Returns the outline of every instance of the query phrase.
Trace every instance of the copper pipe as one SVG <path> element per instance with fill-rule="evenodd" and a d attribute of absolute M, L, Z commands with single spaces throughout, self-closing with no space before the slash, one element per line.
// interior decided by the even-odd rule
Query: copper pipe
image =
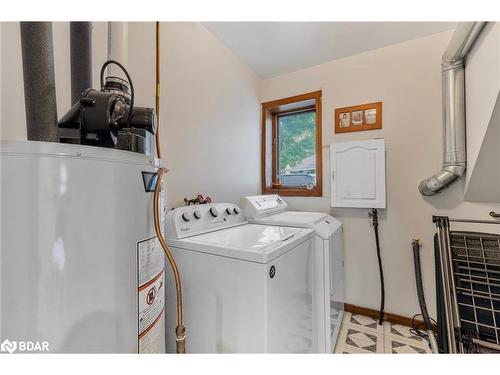
<path fill-rule="evenodd" d="M 159 131 L 160 119 L 160 22 L 157 21 L 155 30 L 156 40 L 156 74 L 155 97 L 155 108 L 157 120 L 157 127 L 155 141 L 156 139 L 156 151 L 158 159 L 161 159 L 160 142 L 160 135 Z"/>
<path fill-rule="evenodd" d="M 171 266 L 174 276 L 176 288 L 177 310 L 177 326 L 175 331 L 176 335 L 176 348 L 177 353 L 185 353 L 185 328 L 183 322 L 182 295 L 182 291 L 180 275 L 176 262 L 169 249 L 163 236 L 160 225 L 159 214 L 159 198 L 161 187 L 162 178 L 167 169 L 163 168 L 160 168 L 157 174 L 157 179 L 154 194 L 153 204 L 155 229 L 157 237 Z"/>
<path fill-rule="evenodd" d="M 175 330 L 176 338 L 176 353 L 185 353 L 185 327 L 183 321 L 183 313 L 182 290 L 180 275 L 177 265 L 173 256 L 170 251 L 161 231 L 159 216 L 159 197 L 161 188 L 161 184 L 164 173 L 166 173 L 166 169 L 160 168 L 157 174 L 157 179 L 154 194 L 154 222 L 156 234 L 164 252 L 171 266 L 175 280 L 177 309 L 177 326 Z M 160 132 L 159 133 L 160 123 L 160 22 L 157 21 L 155 26 L 156 48 L 156 74 L 155 97 L 155 107 L 157 119 L 157 127 L 155 139 L 156 143 L 156 151 L 158 159 L 161 159 Z"/>

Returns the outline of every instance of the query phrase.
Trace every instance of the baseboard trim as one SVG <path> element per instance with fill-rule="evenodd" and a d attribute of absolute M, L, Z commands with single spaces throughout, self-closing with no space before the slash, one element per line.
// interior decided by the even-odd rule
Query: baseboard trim
<path fill-rule="evenodd" d="M 378 320 L 379 315 L 379 311 L 374 309 L 363 307 L 345 303 L 344 310 L 351 313 L 363 315 Z M 393 324 L 397 324 L 406 326 L 411 328 L 411 318 L 391 313 L 384 312 L 384 320 Z M 421 330 L 426 330 L 425 323 L 421 320 L 417 319 L 413 322 L 417 324 L 417 328 Z"/>

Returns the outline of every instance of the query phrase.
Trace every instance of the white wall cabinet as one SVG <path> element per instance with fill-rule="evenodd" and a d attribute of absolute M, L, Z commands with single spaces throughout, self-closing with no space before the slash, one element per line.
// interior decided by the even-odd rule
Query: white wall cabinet
<path fill-rule="evenodd" d="M 337 207 L 366 208 L 386 208 L 385 154 L 385 144 L 384 139 L 369 140 L 332 143 L 330 148 L 331 156 L 331 207 Z"/>

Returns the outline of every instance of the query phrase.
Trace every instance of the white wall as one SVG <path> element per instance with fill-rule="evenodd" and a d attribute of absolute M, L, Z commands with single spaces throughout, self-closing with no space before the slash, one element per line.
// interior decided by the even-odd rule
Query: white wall
<path fill-rule="evenodd" d="M 241 196 L 258 193 L 260 186 L 260 102 L 258 96 L 258 77 L 238 60 L 233 53 L 199 23 L 168 23 L 162 22 L 160 26 L 161 55 L 160 134 L 162 157 L 169 171 L 166 176 L 167 190 L 167 206 L 171 208 L 183 205 L 184 197 L 193 198 L 199 193 L 210 196 L 214 201 L 238 203 Z M 129 44 L 128 65 L 136 87 L 138 105 L 155 106 L 155 23 L 128 23 Z"/>
<path fill-rule="evenodd" d="M 26 140 L 26 127 L 22 60 L 19 22 L 1 22 L 1 70 L 2 80 L 1 84 L 2 108 L 0 128 L 0 139 Z M 58 117 L 60 118 L 67 112 L 71 105 L 70 61 L 69 22 L 53 22 L 54 59 Z M 107 22 L 93 22 L 93 79 L 94 87 L 98 87 L 100 68 L 107 58 Z"/>
<path fill-rule="evenodd" d="M 500 88 L 500 23 L 496 22 L 490 22 L 485 26 L 468 56 L 466 64 L 467 68 L 466 72 L 467 134 L 467 154 L 468 164 L 467 183 L 468 183 L 482 144 Z"/>
<path fill-rule="evenodd" d="M 127 62 L 126 66 L 133 80 L 136 96 L 135 101 L 136 105 L 141 106 L 154 108 L 155 104 L 155 69 L 156 65 L 155 56 L 155 22 L 129 22 L 126 26 L 128 37 L 128 52 L 125 58 Z"/>
<path fill-rule="evenodd" d="M 434 232 L 431 216 L 436 213 L 459 217 L 489 219 L 488 213 L 492 208 L 500 209 L 500 205 L 478 204 L 462 202 L 464 181 L 457 183 L 440 195 L 425 199 L 420 196 L 417 187 L 420 181 L 437 171 L 442 164 L 441 87 L 440 64 L 442 55 L 451 36 L 451 31 L 391 46 L 340 60 L 334 61 L 263 81 L 261 85 L 261 101 L 267 101 L 319 89 L 323 90 L 324 198 L 288 198 L 287 202 L 295 209 L 329 211 L 344 222 L 344 232 L 346 256 L 346 294 L 348 303 L 377 309 L 379 305 L 379 280 L 372 226 L 366 209 L 330 209 L 329 204 L 330 187 L 328 143 L 382 137 L 386 139 L 387 159 L 387 209 L 380 212 L 380 232 L 386 287 L 386 311 L 407 316 L 411 316 L 419 311 L 416 293 L 410 244 L 411 238 L 420 238 L 424 244 L 422 259 L 425 292 L 431 315 L 435 315 L 434 270 L 432 237 Z M 333 134 L 333 114 L 335 108 L 365 103 L 383 100 L 383 129 L 363 132 L 338 134 Z"/>
<path fill-rule="evenodd" d="M 170 171 L 167 176 L 167 203 L 169 207 L 182 205 L 184 197 L 193 197 L 198 193 L 207 194 L 219 202 L 223 201 L 239 203 L 240 196 L 259 193 L 260 185 L 260 103 L 258 97 L 258 77 L 244 65 L 204 27 L 196 23 L 161 23 L 161 70 L 161 137 L 163 157 Z"/>
<path fill-rule="evenodd" d="M 500 172 L 498 168 L 498 135 L 499 129 L 491 129 L 496 126 L 500 128 L 498 117 L 493 116 L 494 108 L 497 104 L 500 93 L 500 22 L 490 22 L 485 26 L 468 56 L 466 64 L 466 99 L 467 107 L 466 116 L 467 138 L 467 161 L 468 165 L 466 177 L 466 199 L 472 201 L 500 201 Z"/>
<path fill-rule="evenodd" d="M 475 165 L 467 186 L 466 195 L 466 199 L 470 201 L 486 202 L 491 201 L 500 202 L 500 168 L 497 167 L 500 160 L 500 148 L 498 144 L 500 137 L 500 92 L 493 109 L 487 130 L 485 133 L 484 140 L 481 144 L 481 148 L 476 160 Z"/>

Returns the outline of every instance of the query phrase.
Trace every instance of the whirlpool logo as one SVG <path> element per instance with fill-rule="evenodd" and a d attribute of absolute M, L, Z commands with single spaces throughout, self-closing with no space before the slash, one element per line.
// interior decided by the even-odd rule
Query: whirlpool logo
<path fill-rule="evenodd" d="M 12 341 L 5 339 L 0 345 L 0 352 L 9 353 L 11 354 L 15 352 L 46 352 L 50 351 L 49 347 L 49 343 L 46 341 Z"/>

